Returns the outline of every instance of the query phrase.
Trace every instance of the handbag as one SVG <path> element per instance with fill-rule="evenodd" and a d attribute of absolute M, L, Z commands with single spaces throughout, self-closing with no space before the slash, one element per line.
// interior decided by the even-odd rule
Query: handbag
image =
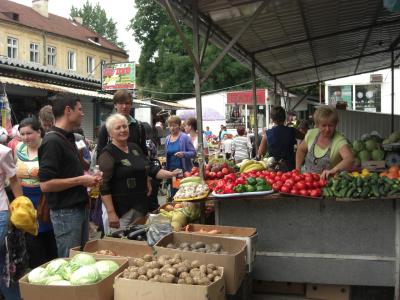
<path fill-rule="evenodd" d="M 50 211 L 47 202 L 45 198 L 45 194 L 43 193 L 42 193 L 37 206 L 37 220 L 43 223 L 49 223 L 50 221 Z"/>

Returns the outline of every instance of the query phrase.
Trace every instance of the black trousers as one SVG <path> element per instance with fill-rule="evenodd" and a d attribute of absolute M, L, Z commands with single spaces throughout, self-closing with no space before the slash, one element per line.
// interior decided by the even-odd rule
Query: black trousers
<path fill-rule="evenodd" d="M 32 269 L 37 267 L 57 257 L 57 248 L 53 230 L 40 233 L 36 236 L 28 234 L 25 235 L 27 249 L 29 256 L 29 265 Z"/>

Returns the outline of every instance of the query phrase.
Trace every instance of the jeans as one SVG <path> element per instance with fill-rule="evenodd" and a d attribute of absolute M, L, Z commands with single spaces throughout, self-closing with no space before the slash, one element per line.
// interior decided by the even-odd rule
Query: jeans
<path fill-rule="evenodd" d="M 89 234 L 89 213 L 87 208 L 73 208 L 69 209 L 62 209 L 54 210 L 50 209 L 50 216 L 53 226 L 57 247 L 59 257 L 68 257 L 70 248 L 78 246 L 82 249 L 88 240 Z"/>
<path fill-rule="evenodd" d="M 0 262 L 0 266 L 1 268 L 5 260 L 6 251 L 5 244 L 5 239 L 8 231 L 9 217 L 9 211 L 0 211 L 0 256 L 1 254 Z M 18 300 L 20 299 L 20 295 L 18 283 L 11 283 L 9 287 L 6 287 L 5 283 L 1 280 L 0 281 L 0 288 L 1 292 L 6 300 Z"/>

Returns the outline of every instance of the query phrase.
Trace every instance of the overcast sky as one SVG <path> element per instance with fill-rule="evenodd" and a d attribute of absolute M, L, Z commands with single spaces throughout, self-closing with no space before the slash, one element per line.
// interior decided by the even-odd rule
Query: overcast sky
<path fill-rule="evenodd" d="M 93 5 L 99 3 L 101 7 L 105 9 L 108 18 L 112 18 L 117 24 L 118 36 L 118 40 L 122 41 L 126 45 L 126 49 L 129 55 L 129 60 L 131 61 L 138 62 L 140 54 L 140 47 L 134 40 L 131 30 L 127 32 L 126 28 L 129 24 L 130 19 L 134 17 L 136 10 L 134 6 L 134 0 L 88 0 Z M 69 19 L 70 8 L 73 6 L 81 8 L 86 1 L 87 0 L 49 0 L 49 13 L 55 14 Z M 31 8 L 32 0 L 10 0 L 30 7 Z"/>

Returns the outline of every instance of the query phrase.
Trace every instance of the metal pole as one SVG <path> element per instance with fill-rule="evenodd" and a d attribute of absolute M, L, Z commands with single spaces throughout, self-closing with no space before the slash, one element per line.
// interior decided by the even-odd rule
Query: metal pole
<path fill-rule="evenodd" d="M 322 85 L 320 81 L 319 84 L 319 102 L 322 103 Z"/>
<path fill-rule="evenodd" d="M 203 178 L 204 168 L 204 158 L 203 135 L 202 108 L 201 97 L 201 84 L 200 80 L 201 76 L 200 72 L 200 68 L 194 67 L 195 90 L 196 100 L 196 115 L 197 119 L 198 139 L 198 146 L 197 152 L 199 160 L 199 174 L 201 178 Z M 197 65 L 200 65 L 200 61 L 199 40 L 200 36 L 199 33 L 198 14 L 197 1 L 192 1 L 193 17 L 193 52 Z"/>
<path fill-rule="evenodd" d="M 248 126 L 248 108 L 246 103 L 245 105 L 245 127 L 247 130 Z"/>
<path fill-rule="evenodd" d="M 394 51 L 392 51 L 391 54 L 391 131 L 393 134 L 394 130 Z"/>
<path fill-rule="evenodd" d="M 399 237 L 400 231 L 400 209 L 399 211 L 400 199 L 395 199 L 397 200 L 392 200 L 394 201 L 395 219 L 395 254 L 396 256 L 394 270 L 394 277 L 395 291 L 394 300 L 400 300 L 400 290 L 399 292 L 400 286 L 400 235 Z"/>
<path fill-rule="evenodd" d="M 253 111 L 254 118 L 254 123 L 255 121 L 254 128 L 255 132 L 254 133 L 254 147 L 256 148 L 256 152 L 257 154 L 258 140 L 258 131 L 257 112 L 257 103 L 256 84 L 255 64 L 255 59 L 253 55 L 252 58 L 252 67 L 251 72 L 252 82 L 253 102 L 254 112 Z"/>

